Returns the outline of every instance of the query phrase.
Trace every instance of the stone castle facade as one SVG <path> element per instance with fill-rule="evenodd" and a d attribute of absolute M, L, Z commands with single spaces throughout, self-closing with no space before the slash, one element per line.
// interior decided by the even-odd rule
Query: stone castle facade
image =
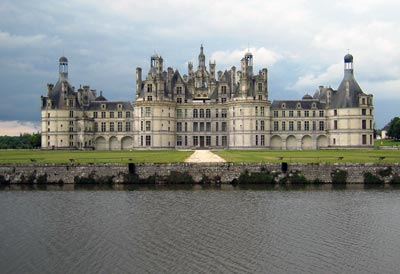
<path fill-rule="evenodd" d="M 348 53 L 344 58 L 344 77 L 337 90 L 320 86 L 313 96 L 307 94 L 301 100 L 287 100 L 269 101 L 268 80 L 268 71 L 265 67 L 256 74 L 253 70 L 253 55 L 247 52 L 241 60 L 241 70 L 232 67 L 228 70 L 216 72 L 216 62 L 209 62 L 207 69 L 205 56 L 201 45 L 196 71 L 192 63 L 188 63 L 188 74 L 182 76 L 179 71 L 171 68 L 164 69 L 164 61 L 161 56 L 153 55 L 150 59 L 150 68 L 147 74 L 143 75 L 141 67 L 136 69 L 136 97 L 133 103 L 128 101 L 108 101 L 102 93 L 98 94 L 87 85 L 76 90 L 71 85 L 68 78 L 68 60 L 64 57 L 59 58 L 59 78 L 56 84 L 48 84 L 47 95 L 41 98 L 42 149 L 85 149 L 108 150 L 158 149 L 191 149 L 202 148 L 225 149 L 279 149 L 288 150 L 334 148 L 364 148 L 373 146 L 373 96 L 363 92 L 354 77 L 353 56 Z"/>

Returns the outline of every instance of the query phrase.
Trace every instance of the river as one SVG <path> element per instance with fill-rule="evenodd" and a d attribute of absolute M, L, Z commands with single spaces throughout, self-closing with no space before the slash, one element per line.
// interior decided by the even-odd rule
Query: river
<path fill-rule="evenodd" d="M 398 273 L 400 268 L 400 190 L 388 188 L 365 189 L 361 186 L 335 189 L 330 186 L 300 188 L 270 187 L 234 187 L 230 186 L 214 187 L 102 187 L 81 188 L 52 186 L 37 188 L 4 186 L 0 192 L 0 273 L 50 273 L 114 274 L 121 273 L 361 273 Z"/>

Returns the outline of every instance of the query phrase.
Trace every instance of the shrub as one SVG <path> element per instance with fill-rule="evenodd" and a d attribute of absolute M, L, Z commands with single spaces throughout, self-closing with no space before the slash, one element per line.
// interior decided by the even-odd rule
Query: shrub
<path fill-rule="evenodd" d="M 377 176 L 372 174 L 373 173 L 367 172 L 365 173 L 364 174 L 364 184 L 382 184 L 385 182 Z"/>
<path fill-rule="evenodd" d="M 8 180 L 7 181 L 3 175 L 0 175 L 0 185 L 6 185 L 10 183 Z"/>
<path fill-rule="evenodd" d="M 399 185 L 400 183 L 400 176 L 396 174 L 395 174 L 389 183 L 395 185 Z"/>
<path fill-rule="evenodd" d="M 383 169 L 380 169 L 378 172 L 378 174 L 382 177 L 387 177 L 391 175 L 392 173 L 392 169 L 390 166 Z"/>
<path fill-rule="evenodd" d="M 348 174 L 347 171 L 343 170 L 337 170 L 332 173 L 332 184 L 346 184 L 347 182 L 347 178 Z"/>
<path fill-rule="evenodd" d="M 289 182 L 293 184 L 308 184 L 309 182 L 302 173 L 298 172 L 293 172 L 295 173 L 290 173 L 288 177 Z"/>
<path fill-rule="evenodd" d="M 189 173 L 185 172 L 182 173 L 177 171 L 172 171 L 171 170 L 170 175 L 167 176 L 165 182 L 168 184 L 193 184 L 194 182 L 193 178 Z"/>
<path fill-rule="evenodd" d="M 39 175 L 38 175 L 36 179 L 37 180 L 37 184 L 46 184 L 47 182 L 47 173 Z"/>
<path fill-rule="evenodd" d="M 275 184 L 274 176 L 268 172 L 252 172 L 250 175 L 247 169 L 238 177 L 237 183 L 242 184 Z"/>

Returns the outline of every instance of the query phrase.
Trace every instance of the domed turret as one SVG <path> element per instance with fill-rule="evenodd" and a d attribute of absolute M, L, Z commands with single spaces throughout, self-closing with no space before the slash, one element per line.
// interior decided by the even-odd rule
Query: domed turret
<path fill-rule="evenodd" d="M 351 54 L 347 54 L 346 56 L 345 54 L 344 61 L 346 63 L 352 63 L 353 61 L 353 56 Z"/>
<path fill-rule="evenodd" d="M 309 94 L 308 93 L 306 94 L 301 98 L 304 100 L 311 100 L 314 98 Z"/>
<path fill-rule="evenodd" d="M 59 74 L 61 79 L 67 79 L 68 77 L 68 59 L 64 56 L 63 56 L 59 58 Z"/>

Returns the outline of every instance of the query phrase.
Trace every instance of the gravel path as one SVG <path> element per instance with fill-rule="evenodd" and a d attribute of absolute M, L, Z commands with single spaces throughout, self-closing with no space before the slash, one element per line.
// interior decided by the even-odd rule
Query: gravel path
<path fill-rule="evenodd" d="M 186 159 L 185 162 L 199 163 L 218 162 L 226 162 L 224 159 L 217 155 L 213 153 L 209 150 L 196 150 L 193 154 Z"/>

